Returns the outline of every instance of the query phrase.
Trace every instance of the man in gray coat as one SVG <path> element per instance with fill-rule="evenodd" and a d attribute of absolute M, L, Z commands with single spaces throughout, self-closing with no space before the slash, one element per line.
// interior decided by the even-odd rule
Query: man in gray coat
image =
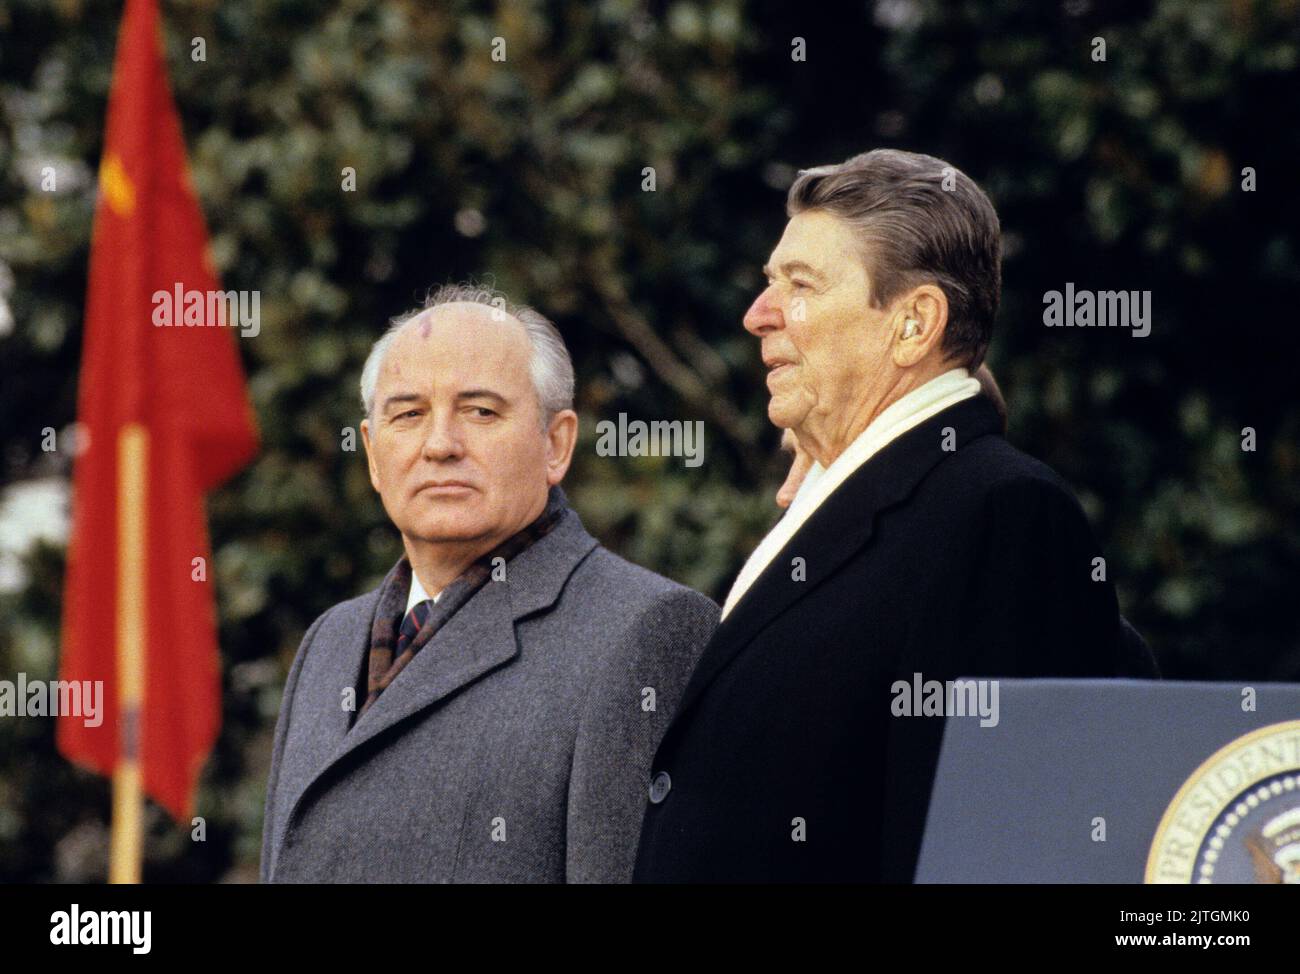
<path fill-rule="evenodd" d="M 626 882 L 631 877 L 652 755 L 700 651 L 716 624 L 718 609 L 708 598 L 621 559 L 602 548 L 584 529 L 559 488 L 576 443 L 572 364 L 557 330 L 541 316 L 484 288 L 443 287 L 418 311 L 398 319 L 369 355 L 361 382 L 366 418 L 361 426 L 372 483 L 403 539 L 405 554 L 377 590 L 329 609 L 308 630 L 290 670 L 276 729 L 264 821 L 261 875 L 268 882 Z"/>

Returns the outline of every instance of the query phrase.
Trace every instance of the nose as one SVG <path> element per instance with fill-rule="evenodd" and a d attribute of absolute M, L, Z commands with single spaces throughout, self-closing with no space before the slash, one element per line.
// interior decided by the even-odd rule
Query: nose
<path fill-rule="evenodd" d="M 782 313 L 776 299 L 774 286 L 769 286 L 757 297 L 744 316 L 743 325 L 750 333 L 760 337 L 770 331 L 781 328 L 785 325 Z"/>
<path fill-rule="evenodd" d="M 441 462 L 458 459 L 464 455 L 464 444 L 459 423 L 454 412 L 443 412 L 435 410 L 431 416 L 428 431 L 422 446 L 422 455 L 427 460 Z"/>

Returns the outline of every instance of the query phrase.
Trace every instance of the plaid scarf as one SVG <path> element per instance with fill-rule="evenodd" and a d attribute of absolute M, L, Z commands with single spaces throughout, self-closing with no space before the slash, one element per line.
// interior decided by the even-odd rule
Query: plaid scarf
<path fill-rule="evenodd" d="M 405 554 L 389 573 L 382 584 L 372 630 L 368 661 L 368 671 L 366 700 L 354 718 L 354 723 L 377 699 L 415 655 L 464 604 L 491 579 L 494 559 L 500 558 L 508 562 L 552 530 L 567 511 L 567 501 L 561 489 L 557 485 L 549 490 L 547 506 L 538 518 L 476 561 L 444 589 L 415 637 L 397 659 L 393 655 L 398 641 L 411 586 L 412 568 Z"/>

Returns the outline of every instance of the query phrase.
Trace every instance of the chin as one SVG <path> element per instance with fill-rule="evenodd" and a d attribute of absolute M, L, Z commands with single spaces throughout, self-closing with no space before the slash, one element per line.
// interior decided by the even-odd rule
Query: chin
<path fill-rule="evenodd" d="M 491 532 L 491 527 L 482 516 L 475 512 L 463 511 L 450 511 L 437 513 L 424 512 L 422 516 L 416 518 L 403 529 L 402 533 L 426 542 L 436 543 L 473 541 Z"/>
<path fill-rule="evenodd" d="M 796 427 L 802 416 L 788 397 L 773 396 L 769 403 L 767 411 L 769 419 L 773 425 L 783 429 L 791 429 Z"/>

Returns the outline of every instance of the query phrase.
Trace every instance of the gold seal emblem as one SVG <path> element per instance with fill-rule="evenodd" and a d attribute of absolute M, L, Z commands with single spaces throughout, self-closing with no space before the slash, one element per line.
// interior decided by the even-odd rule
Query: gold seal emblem
<path fill-rule="evenodd" d="M 1195 770 L 1172 799 L 1156 830 L 1145 870 L 1145 882 L 1182 884 L 1283 883 L 1300 884 L 1300 719 L 1267 726 L 1241 737 L 1221 748 Z"/>

